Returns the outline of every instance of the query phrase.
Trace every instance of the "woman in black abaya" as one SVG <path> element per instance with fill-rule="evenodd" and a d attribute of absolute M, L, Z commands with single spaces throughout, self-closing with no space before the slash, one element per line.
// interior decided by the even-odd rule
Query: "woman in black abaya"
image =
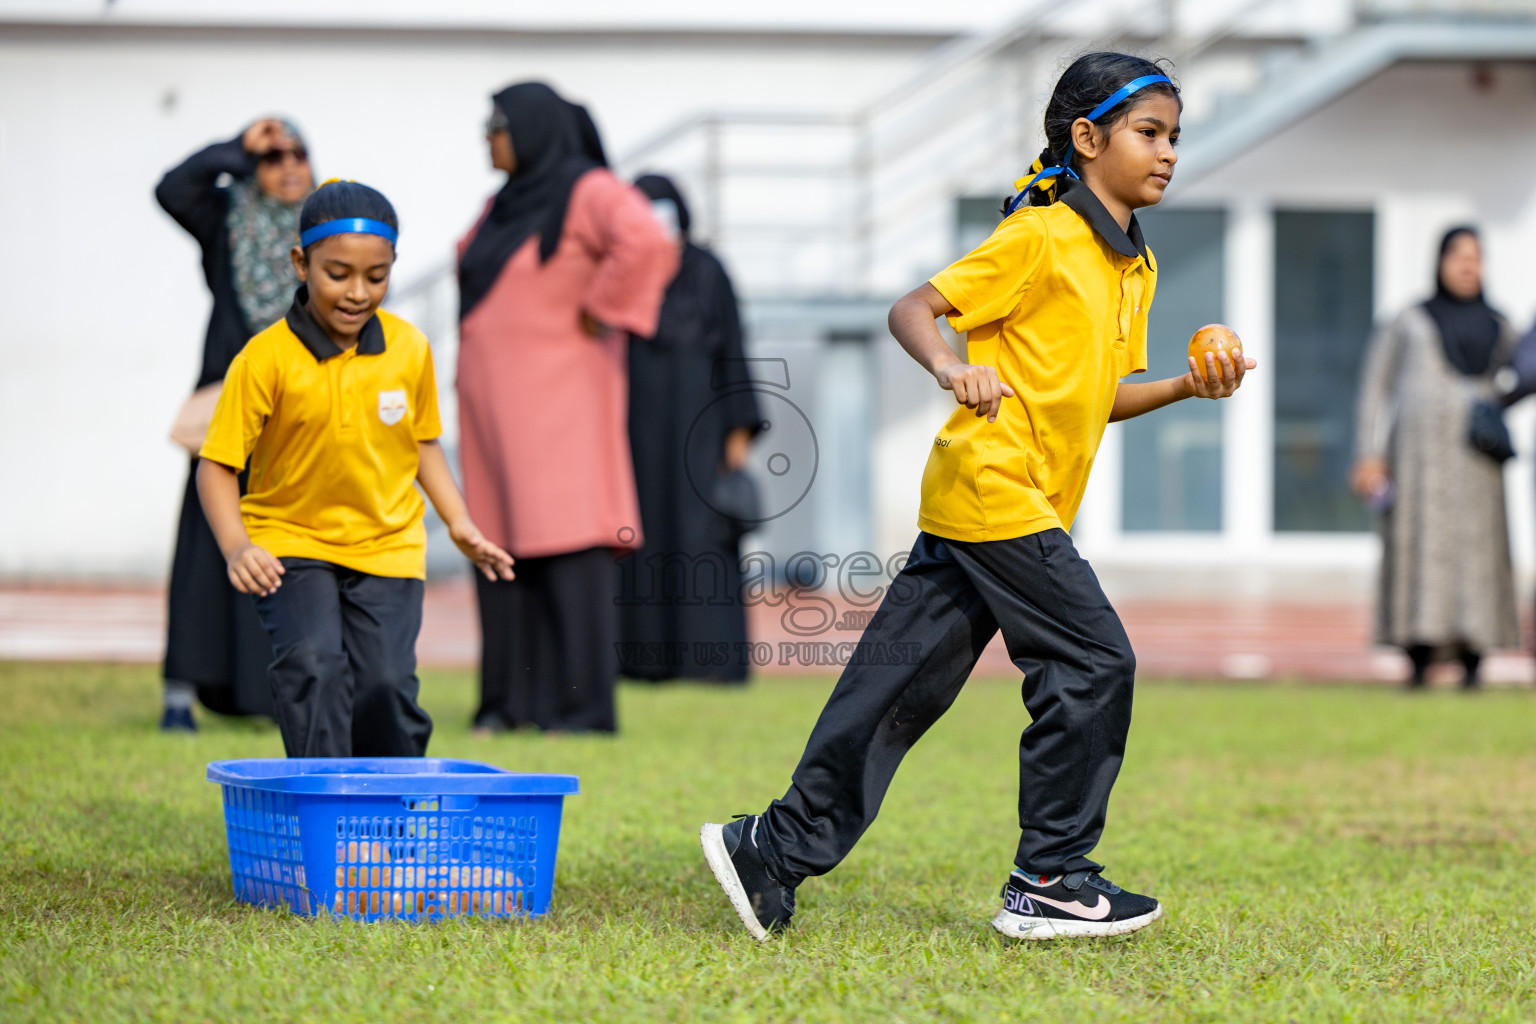
<path fill-rule="evenodd" d="M 230 362 L 252 336 L 282 317 L 298 284 L 288 253 L 297 238 L 300 207 L 314 186 L 306 144 L 292 123 L 266 118 L 254 123 L 232 139 L 203 148 L 166 173 L 154 192 L 159 205 L 200 245 L 205 279 L 213 300 L 196 388 L 206 416 Z M 195 456 L 184 492 L 168 594 L 168 636 L 164 663 L 165 705 L 161 729 L 194 731 L 193 695 L 209 709 L 226 714 L 271 714 L 273 704 L 266 672 L 273 653 L 250 598 L 235 591 L 227 577 L 226 564 L 202 512 L 195 485 Z M 207 423 L 205 419 L 185 443 L 195 452 Z"/>
<path fill-rule="evenodd" d="M 619 563 L 620 664 L 625 677 L 649 680 L 684 678 L 743 683 L 747 677 L 745 610 L 742 601 L 738 531 L 717 488 L 721 479 L 742 469 L 761 417 L 745 366 L 739 312 L 730 280 L 717 258 L 689 239 L 690 213 L 676 186 L 668 178 L 648 174 L 635 182 L 664 222 L 675 228 L 682 251 L 681 267 L 668 289 L 654 337 L 632 337 L 629 350 L 629 426 L 645 545 Z"/>

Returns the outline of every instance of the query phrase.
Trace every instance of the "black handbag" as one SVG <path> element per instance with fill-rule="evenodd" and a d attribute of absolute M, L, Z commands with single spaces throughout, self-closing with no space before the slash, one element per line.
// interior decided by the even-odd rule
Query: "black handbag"
<path fill-rule="evenodd" d="M 738 469 L 716 479 L 709 504 L 725 519 L 728 533 L 728 543 L 734 544 L 745 534 L 759 525 L 763 520 L 759 491 L 755 481 L 745 471 Z"/>
<path fill-rule="evenodd" d="M 1505 423 L 1500 405 L 1490 400 L 1477 399 L 1472 402 L 1469 430 L 1469 442 L 1473 448 L 1499 463 L 1505 462 L 1515 454 L 1508 428 Z"/>

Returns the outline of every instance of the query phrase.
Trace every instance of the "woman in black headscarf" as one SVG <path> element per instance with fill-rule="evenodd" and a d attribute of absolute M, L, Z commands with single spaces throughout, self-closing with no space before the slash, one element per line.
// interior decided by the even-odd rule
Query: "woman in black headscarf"
<path fill-rule="evenodd" d="M 657 174 L 639 178 L 635 186 L 650 198 L 658 219 L 674 233 L 683 254 L 679 271 L 669 287 L 655 334 L 632 337 L 629 354 L 630 403 L 629 430 L 646 545 L 619 565 L 620 671 L 636 679 L 690 678 L 737 682 L 747 679 L 746 635 L 738 545 L 742 523 L 723 482 L 742 471 L 752 437 L 760 430 L 760 411 L 745 368 L 739 312 L 731 282 L 716 256 L 689 240 L 690 211 L 673 182 Z"/>
<path fill-rule="evenodd" d="M 616 616 L 612 594 L 613 552 L 637 547 L 642 538 L 626 429 L 626 334 L 653 334 L 664 291 L 677 266 L 677 249 L 657 224 L 644 197 L 607 170 L 592 118 L 542 83 L 521 83 L 496 94 L 487 136 L 492 164 L 509 177 L 460 247 L 461 312 L 458 381 L 463 475 L 470 514 L 487 537 L 517 558 L 516 580 L 477 583 L 483 643 L 477 728 L 490 731 L 527 725 L 566 732 L 615 730 Z"/>
<path fill-rule="evenodd" d="M 1402 647 L 1411 660 L 1410 686 L 1424 686 L 1427 669 L 1438 656 L 1459 657 L 1464 667 L 1463 686 L 1476 687 L 1482 654 L 1490 649 L 1517 647 L 1518 639 L 1501 462 L 1472 443 L 1502 402 L 1494 376 L 1509 363 L 1516 340 L 1508 323 L 1485 302 L 1482 291 L 1481 248 L 1476 230 L 1466 226 L 1450 230 L 1441 241 L 1435 296 L 1406 310 L 1376 336 L 1364 365 L 1357 423 L 1357 458 L 1351 484 L 1379 512 L 1383 552 L 1376 631 L 1377 642 Z"/>
<path fill-rule="evenodd" d="M 196 389 L 172 436 L 196 452 L 226 369 L 250 337 L 279 319 L 291 303 L 298 283 L 288 252 L 297 240 L 299 212 L 314 183 L 305 142 L 291 122 L 264 118 L 231 140 L 206 146 L 166 173 L 154 192 L 158 202 L 200 245 L 205 279 L 213 300 Z M 193 694 L 208 708 L 226 714 L 271 714 L 272 701 L 266 674 L 272 650 L 249 597 L 237 593 L 228 582 L 225 561 L 201 510 L 194 475 L 190 473 L 183 499 L 169 589 L 163 730 L 195 730 L 192 707 Z"/>

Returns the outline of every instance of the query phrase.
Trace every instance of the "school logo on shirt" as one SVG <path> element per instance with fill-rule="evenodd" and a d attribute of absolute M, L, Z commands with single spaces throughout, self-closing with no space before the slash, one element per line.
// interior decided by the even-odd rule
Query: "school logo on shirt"
<path fill-rule="evenodd" d="M 384 424 L 392 426 L 400 422 L 404 418 L 408 410 L 406 390 L 379 391 L 378 398 L 378 405 L 379 417 Z"/>

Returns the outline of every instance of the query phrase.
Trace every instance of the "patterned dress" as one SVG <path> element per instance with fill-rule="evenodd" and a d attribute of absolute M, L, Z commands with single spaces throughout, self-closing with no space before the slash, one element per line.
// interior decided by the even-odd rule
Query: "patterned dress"
<path fill-rule="evenodd" d="M 1386 459 L 1396 497 L 1378 520 L 1383 549 L 1376 623 L 1376 642 L 1400 647 L 1463 644 L 1476 651 L 1517 647 L 1519 642 L 1508 535 L 1502 466 L 1471 447 L 1468 440 L 1471 405 L 1476 398 L 1495 399 L 1495 375 L 1512 357 L 1516 338 L 1507 323 L 1500 320 L 1500 336 L 1487 372 L 1463 376 L 1448 362 L 1437 325 L 1421 305 L 1405 310 L 1374 338 L 1363 368 L 1356 436 L 1359 457 Z"/>

